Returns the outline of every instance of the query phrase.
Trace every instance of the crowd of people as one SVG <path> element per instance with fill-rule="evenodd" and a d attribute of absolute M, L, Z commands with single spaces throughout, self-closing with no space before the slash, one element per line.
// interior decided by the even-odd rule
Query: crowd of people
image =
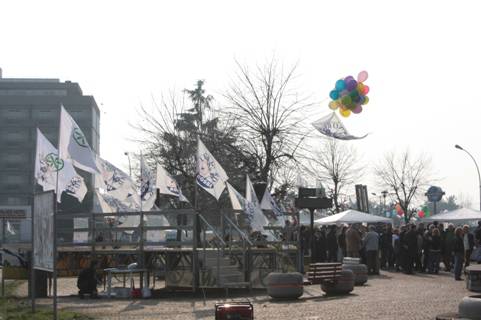
<path fill-rule="evenodd" d="M 455 280 L 461 280 L 462 272 L 470 263 L 474 250 L 478 249 L 477 255 L 481 255 L 481 220 L 476 229 L 471 232 L 468 225 L 454 227 L 453 223 L 446 226 L 437 222 L 427 225 L 421 223 L 417 225 L 409 224 L 393 229 L 391 224 L 382 224 L 365 226 L 361 224 L 321 226 L 315 230 L 311 240 L 309 228 L 303 226 L 299 229 L 300 239 L 300 249 L 304 255 L 308 255 L 312 245 L 311 262 L 341 262 L 344 257 L 360 258 L 361 262 L 367 265 L 369 274 L 379 274 L 379 269 L 386 269 L 412 274 L 416 272 L 438 274 L 442 265 L 445 271 L 454 273 Z M 296 240 L 296 228 L 287 220 L 283 232 L 284 240 Z M 480 264 L 481 257 L 477 256 L 477 260 Z"/>

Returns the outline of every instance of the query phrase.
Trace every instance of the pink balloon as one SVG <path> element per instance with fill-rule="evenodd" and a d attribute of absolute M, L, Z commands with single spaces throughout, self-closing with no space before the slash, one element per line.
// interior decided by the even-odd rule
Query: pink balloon
<path fill-rule="evenodd" d="M 369 90 L 369 86 L 365 85 L 364 84 L 363 90 L 363 94 L 366 95 L 368 94 L 370 89 Z"/>
<path fill-rule="evenodd" d="M 362 71 L 358 74 L 358 77 L 357 78 L 358 82 L 363 82 L 367 80 L 368 79 L 368 75 L 367 71 Z"/>
<path fill-rule="evenodd" d="M 362 106 L 358 104 L 352 111 L 353 113 L 357 114 L 361 113 L 363 109 L 362 110 Z"/>

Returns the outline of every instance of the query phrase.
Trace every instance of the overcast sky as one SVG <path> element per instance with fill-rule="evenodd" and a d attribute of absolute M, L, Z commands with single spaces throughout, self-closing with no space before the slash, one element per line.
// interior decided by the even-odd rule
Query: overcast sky
<path fill-rule="evenodd" d="M 327 96 L 337 79 L 365 70 L 369 71 L 370 101 L 362 113 L 344 120 L 346 127 L 355 134 L 372 133 L 366 139 L 353 143 L 363 155 L 366 163 L 376 162 L 387 151 L 404 150 L 407 146 L 415 153 L 423 152 L 431 158 L 437 182 L 447 193 L 471 198 L 473 207 L 479 208 L 478 178 L 473 162 L 467 154 L 454 148 L 456 143 L 466 148 L 481 163 L 480 123 L 481 119 L 480 77 L 481 71 L 480 18 L 481 6 L 478 1 L 245 1 L 16 1 L 0 2 L 0 66 L 5 77 L 57 78 L 79 82 L 85 94 L 94 96 L 101 110 L 101 155 L 121 167 L 128 168 L 124 151 L 138 152 L 140 147 L 126 140 L 134 135 L 128 124 L 137 120 L 136 111 L 140 105 L 151 105 L 152 98 L 175 88 L 180 92 L 184 87 L 192 87 L 197 79 L 206 79 L 206 89 L 215 96 L 220 95 L 227 86 L 235 70 L 234 58 L 249 65 L 262 63 L 274 55 L 287 66 L 298 62 L 298 89 L 320 103 L 310 111 L 313 120 L 329 113 Z M 371 193 L 382 191 L 366 178 Z"/>

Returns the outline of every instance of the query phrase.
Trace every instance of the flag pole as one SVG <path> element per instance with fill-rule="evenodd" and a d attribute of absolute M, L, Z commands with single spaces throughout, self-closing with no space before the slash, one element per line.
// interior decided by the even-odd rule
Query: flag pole
<path fill-rule="evenodd" d="M 141 151 L 140 153 L 140 169 L 141 185 L 141 189 L 140 210 L 140 221 L 139 225 L 140 233 L 139 245 L 140 251 L 139 256 L 141 264 L 139 268 L 144 269 L 144 220 L 143 207 L 142 184 L 144 176 L 143 169 L 143 155 Z M 143 281 L 141 277 L 141 286 Z"/>
<path fill-rule="evenodd" d="M 36 136 L 36 142 L 35 155 L 33 163 L 32 187 L 32 191 L 31 214 L 31 239 L 32 237 L 31 246 L 30 269 L 30 282 L 31 280 L 30 288 L 32 313 L 36 313 L 35 298 L 35 280 L 34 253 L 35 243 L 34 220 L 34 213 L 35 191 L 36 182 L 35 171 L 36 166 L 38 151 L 38 129 L 37 127 Z"/>
<path fill-rule="evenodd" d="M 58 209 L 58 199 L 59 195 L 58 194 L 59 170 L 56 170 L 56 184 L 55 193 L 54 206 L 53 227 L 52 225 L 53 233 L 53 320 L 57 320 L 58 315 L 57 314 L 57 308 L 58 310 L 57 301 L 57 275 L 58 277 L 57 270 L 57 248 L 56 221 Z M 57 149 L 57 160 L 61 159 L 60 158 L 60 141 L 61 137 L 62 117 L 62 112 L 63 106 L 61 103 L 60 108 L 60 114 Z M 61 200 L 61 194 L 60 197 Z"/>

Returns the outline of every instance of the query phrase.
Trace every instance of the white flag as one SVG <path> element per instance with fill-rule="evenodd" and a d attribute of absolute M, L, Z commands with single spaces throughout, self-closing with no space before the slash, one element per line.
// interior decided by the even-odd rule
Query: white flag
<path fill-rule="evenodd" d="M 141 185 L 140 196 L 142 203 L 142 207 L 141 207 L 143 211 L 148 211 L 152 209 L 155 204 L 156 196 L 156 190 L 154 186 L 154 180 L 155 178 L 152 172 L 145 163 L 141 156 Z"/>
<path fill-rule="evenodd" d="M 179 198 L 179 201 L 189 202 L 182 192 L 180 187 L 177 183 L 175 179 L 173 179 L 167 171 L 159 164 L 157 164 L 156 182 L 156 186 L 159 190 L 159 194 L 165 194 L 174 196 Z"/>
<path fill-rule="evenodd" d="M 198 146 L 197 167 L 197 173 L 196 180 L 198 185 L 208 192 L 218 200 L 222 193 L 225 187 L 225 183 L 229 178 L 224 170 L 212 155 L 207 149 L 203 143 L 199 140 Z"/>
<path fill-rule="evenodd" d="M 121 170 L 109 162 L 99 157 L 98 156 L 96 162 L 101 174 L 95 175 L 96 179 L 96 188 L 100 188 L 104 190 L 108 195 L 116 198 L 122 201 L 126 200 L 136 194 L 137 194 L 137 187 L 131 177 Z"/>
<path fill-rule="evenodd" d="M 252 183 L 248 175 L 246 177 L 246 200 L 252 203 L 257 207 L 259 206 L 259 202 Z"/>
<path fill-rule="evenodd" d="M 75 197 L 81 202 L 85 196 L 87 188 L 82 177 L 78 175 L 70 161 L 58 157 L 58 151 L 46 138 L 38 128 L 37 131 L 37 141 L 35 167 L 35 178 L 38 184 L 41 185 L 44 191 L 56 190 L 56 186 L 57 172 L 58 174 L 58 186 L 57 201 L 61 202 L 61 195 L 63 191 Z"/>
<path fill-rule="evenodd" d="M 85 136 L 77 124 L 73 119 L 66 111 L 63 106 L 61 106 L 60 125 L 59 150 L 59 157 L 63 159 L 71 161 L 77 167 L 88 172 L 95 174 L 99 173 L 95 160 L 95 155 L 92 151 Z"/>
<path fill-rule="evenodd" d="M 261 209 L 245 199 L 233 186 L 228 183 L 226 183 L 231 201 L 234 210 L 243 210 L 246 215 L 248 221 L 253 232 L 254 231 L 265 232 L 264 227 L 268 225 L 269 222 L 262 212 Z"/>
<path fill-rule="evenodd" d="M 134 203 L 129 203 L 120 200 L 112 196 L 107 193 L 100 193 L 97 189 L 94 196 L 94 212 L 111 213 L 116 213 L 115 217 L 116 225 L 120 225 L 123 227 L 127 227 L 131 228 L 139 226 L 140 220 L 140 215 L 121 215 L 122 212 L 132 212 L 139 211 L 140 207 Z M 130 233 L 133 231 L 129 231 L 126 233 Z"/>
<path fill-rule="evenodd" d="M 344 126 L 336 114 L 334 112 L 312 123 L 313 126 L 321 133 L 327 136 L 338 139 L 343 140 L 350 140 L 361 139 L 366 138 L 367 134 L 363 136 L 359 137 L 354 136 L 348 133 L 347 129 Z"/>
<path fill-rule="evenodd" d="M 266 210 L 271 210 L 277 218 L 282 216 L 283 215 L 282 211 L 279 207 L 270 193 L 268 188 L 266 187 L 263 197 L 261 201 L 261 209 Z"/>

